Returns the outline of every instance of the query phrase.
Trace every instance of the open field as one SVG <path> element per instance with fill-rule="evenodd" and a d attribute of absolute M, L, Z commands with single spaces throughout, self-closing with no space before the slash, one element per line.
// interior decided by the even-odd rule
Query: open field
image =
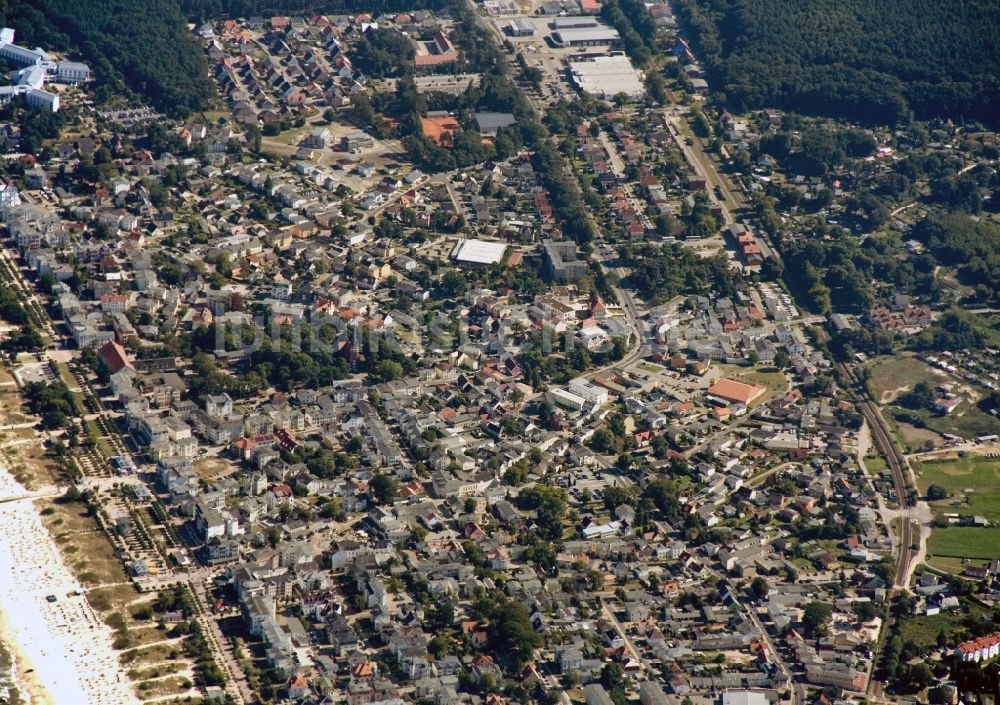
<path fill-rule="evenodd" d="M 19 483 L 30 489 L 37 489 L 42 486 L 59 484 L 60 472 L 58 468 L 50 458 L 46 457 L 45 449 L 38 441 L 38 433 L 33 427 L 0 430 L 0 459 Z M 12 418 L 0 411 L 0 417 Z M 21 415 L 14 413 L 15 418 Z M 0 407 L 4 404 L 0 400 Z"/>
<path fill-rule="evenodd" d="M 208 457 L 194 461 L 194 468 L 200 478 L 208 482 L 212 482 L 235 473 L 238 469 L 234 464 L 222 458 L 214 457 Z"/>
<path fill-rule="evenodd" d="M 967 631 L 961 624 L 967 615 L 976 618 L 986 613 L 984 609 L 974 604 L 963 602 L 963 611 L 948 612 L 929 616 L 917 616 L 904 619 L 900 624 L 900 634 L 903 641 L 911 641 L 919 647 L 933 647 L 937 645 L 938 634 L 943 631 L 952 643 L 959 639 L 953 639 L 952 635 L 957 631 L 960 636 Z"/>
<path fill-rule="evenodd" d="M 929 409 L 914 410 L 908 409 L 892 409 L 891 413 L 897 422 L 907 422 L 917 418 L 926 428 L 942 434 L 946 433 L 956 435 L 966 439 L 973 439 L 979 436 L 1000 433 L 1000 419 L 984 412 L 968 399 L 964 399 L 950 415 L 941 415 Z"/>
<path fill-rule="evenodd" d="M 988 560 L 1000 559 L 1000 527 L 979 528 L 975 527 L 949 527 L 938 529 L 934 529 L 928 542 L 927 556 L 945 556 L 961 558 L 972 558 Z"/>
<path fill-rule="evenodd" d="M 951 526 L 944 528 L 934 528 L 928 543 L 928 557 L 931 561 L 941 558 L 966 558 L 986 560 L 1000 558 L 1000 475 L 1000 460 L 985 458 L 966 457 L 947 460 L 912 463 L 921 495 L 926 493 L 932 483 L 944 487 L 950 495 L 947 499 L 930 503 L 938 514 L 951 513 L 966 515 L 983 515 L 994 525 L 988 528 Z M 952 572 L 960 572 L 961 563 L 956 566 L 950 565 Z"/>
<path fill-rule="evenodd" d="M 173 675 L 186 668 L 182 662 L 179 661 L 175 662 L 167 662 L 154 666 L 141 669 L 134 669 L 128 672 L 129 678 L 135 681 L 153 679 Z"/>
<path fill-rule="evenodd" d="M 8 369 L 0 367 L 0 425 L 23 423 L 32 419 L 19 411 L 21 402 L 19 390 L 13 377 Z"/>
<path fill-rule="evenodd" d="M 16 480 L 29 489 L 57 483 L 59 471 L 45 455 L 45 450 L 40 441 L 37 431 L 31 427 L 7 428 L 0 430 L 0 458 Z M 22 413 L 22 399 L 13 377 L 7 369 L 0 367 L 0 427 L 30 423 L 35 422 L 35 418 Z"/>
<path fill-rule="evenodd" d="M 43 522 L 64 553 L 69 546 L 74 548 L 66 558 L 67 567 L 88 587 L 110 584 L 118 584 L 127 582 L 121 562 L 107 538 L 100 529 L 83 504 L 46 501 L 40 501 L 38 506 L 44 510 L 51 508 L 51 512 L 43 510 Z"/>
<path fill-rule="evenodd" d="M 1000 459 L 965 457 L 956 459 L 912 463 L 920 493 L 925 496 L 928 486 L 935 484 L 944 487 L 951 495 L 946 499 L 931 504 L 939 512 L 983 515 L 993 523 L 1000 523 Z"/>
<path fill-rule="evenodd" d="M 179 695 L 183 694 L 190 690 L 192 686 L 191 680 L 183 676 L 171 676 L 164 678 L 139 682 L 134 689 L 140 697 L 147 699 L 156 698 L 160 696 Z"/>
<path fill-rule="evenodd" d="M 943 447 L 946 442 L 945 438 L 938 432 L 926 427 L 921 428 L 902 421 L 897 421 L 896 424 L 899 434 L 902 438 L 906 447 L 914 449 L 931 449 Z"/>
<path fill-rule="evenodd" d="M 877 475 L 888 470 L 888 465 L 884 457 L 879 455 L 875 456 L 865 456 L 864 461 L 865 465 L 869 473 L 873 475 Z"/>
<path fill-rule="evenodd" d="M 953 574 L 961 574 L 965 568 L 970 566 L 981 567 L 988 565 L 989 561 L 981 559 L 966 559 L 943 556 L 935 556 L 927 560 L 926 563 L 930 568 L 943 572 Z"/>
<path fill-rule="evenodd" d="M 882 404 L 890 403 L 901 394 L 912 389 L 918 383 L 936 384 L 946 377 L 930 366 L 914 357 L 903 355 L 879 358 L 866 367 L 870 372 L 868 385 L 873 399 Z"/>
<path fill-rule="evenodd" d="M 890 405 L 902 394 L 911 391 L 918 383 L 925 383 L 933 387 L 944 382 L 951 382 L 958 385 L 962 400 L 957 409 L 948 415 L 941 415 L 929 409 L 892 409 L 888 416 L 900 441 L 909 449 L 939 446 L 942 441 L 937 434 L 951 434 L 967 438 L 994 433 L 1000 433 L 1000 420 L 980 410 L 976 404 L 976 393 L 961 382 L 910 355 L 901 354 L 893 357 L 881 357 L 865 366 L 869 374 L 868 387 L 873 399 L 882 405 Z"/>
<path fill-rule="evenodd" d="M 297 146 L 316 126 L 307 122 L 305 125 L 298 127 L 293 127 L 290 129 L 282 132 L 278 135 L 265 137 L 264 141 L 271 141 L 292 146 Z"/>
<path fill-rule="evenodd" d="M 121 655 L 121 662 L 126 665 L 157 663 L 169 660 L 179 659 L 183 651 L 180 644 L 160 643 L 151 646 L 134 648 L 124 651 Z"/>

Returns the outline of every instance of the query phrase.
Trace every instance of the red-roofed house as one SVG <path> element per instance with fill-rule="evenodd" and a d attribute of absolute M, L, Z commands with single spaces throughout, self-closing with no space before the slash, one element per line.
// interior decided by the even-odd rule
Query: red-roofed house
<path fill-rule="evenodd" d="M 98 352 L 98 357 L 112 375 L 124 368 L 134 369 L 134 368 L 124 348 L 115 341 L 110 341 L 101 347 Z"/>
<path fill-rule="evenodd" d="M 956 654 L 961 660 L 966 662 L 973 661 L 977 662 L 990 659 L 1000 655 L 1000 632 L 994 632 L 993 634 L 959 644 L 956 648 Z"/>
<path fill-rule="evenodd" d="M 286 687 L 288 698 L 296 700 L 308 696 L 310 693 L 308 682 L 303 674 L 299 674 L 287 680 Z"/>

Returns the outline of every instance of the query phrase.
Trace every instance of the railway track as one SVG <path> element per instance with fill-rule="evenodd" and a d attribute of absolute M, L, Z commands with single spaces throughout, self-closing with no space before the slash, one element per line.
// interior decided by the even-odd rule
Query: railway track
<path fill-rule="evenodd" d="M 896 499 L 900 509 L 904 510 L 912 505 L 915 495 L 911 493 L 909 468 L 906 459 L 892 435 L 885 421 L 864 385 L 852 368 L 840 362 L 837 366 L 844 383 L 851 387 L 859 407 L 871 430 L 877 447 L 886 459 L 892 475 Z M 884 671 L 881 678 L 876 678 L 876 672 L 881 671 L 881 662 L 884 657 L 883 647 L 895 630 L 898 610 L 898 593 L 907 588 L 909 568 L 915 557 L 914 544 L 914 531 L 912 519 L 904 515 L 901 519 L 899 551 L 893 588 L 894 596 L 887 612 L 886 619 L 875 646 L 873 662 L 876 668 L 868 682 L 867 695 L 878 698 L 883 696 L 885 686 Z"/>
<path fill-rule="evenodd" d="M 884 419 L 854 370 L 841 362 L 838 367 L 843 379 L 852 387 L 858 402 L 858 406 L 872 431 L 876 445 L 885 457 L 893 478 L 893 484 L 898 505 L 902 510 L 912 505 L 912 495 L 909 479 L 909 471 L 906 459 L 892 435 Z M 904 589 L 909 566 L 913 559 L 913 521 L 904 516 L 900 532 L 900 548 L 894 586 Z"/>

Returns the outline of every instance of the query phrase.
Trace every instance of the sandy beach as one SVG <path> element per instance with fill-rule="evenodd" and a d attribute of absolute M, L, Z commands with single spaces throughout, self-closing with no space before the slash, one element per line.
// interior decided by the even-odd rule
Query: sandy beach
<path fill-rule="evenodd" d="M 15 655 L 22 687 L 36 703 L 50 702 L 56 705 L 137 705 L 139 701 L 132 692 L 112 644 L 112 633 L 90 606 L 79 583 L 66 567 L 54 541 L 43 525 L 33 501 L 0 502 L 0 627 L 3 641 Z M 22 494 L 26 490 L 0 465 L 0 498 Z"/>

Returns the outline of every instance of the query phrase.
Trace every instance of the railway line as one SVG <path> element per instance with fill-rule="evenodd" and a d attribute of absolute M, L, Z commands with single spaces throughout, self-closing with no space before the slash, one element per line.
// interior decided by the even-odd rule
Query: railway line
<path fill-rule="evenodd" d="M 906 459 L 892 435 L 883 417 L 875 404 L 870 398 L 865 387 L 853 369 L 841 362 L 837 367 L 842 377 L 852 388 L 856 396 L 859 408 L 871 428 L 876 445 L 884 456 L 891 471 L 896 498 L 901 510 L 913 505 L 913 496 L 909 479 L 909 469 Z M 914 556 L 913 544 L 913 521 L 904 517 L 900 531 L 900 548 L 895 579 L 895 587 L 904 589 L 909 565 Z"/>
<path fill-rule="evenodd" d="M 868 393 L 867 389 L 852 368 L 843 363 L 838 363 L 837 368 L 844 383 L 851 387 L 855 395 L 858 405 L 872 432 L 874 441 L 886 460 L 892 475 L 894 490 L 900 509 L 905 509 L 913 505 L 915 494 L 911 489 L 909 467 L 906 459 L 892 435 L 883 417 Z M 883 647 L 896 627 L 899 593 L 907 588 L 909 567 L 915 557 L 914 537 L 919 537 L 919 528 L 915 533 L 913 520 L 904 514 L 901 518 L 899 537 L 899 551 L 893 588 L 894 595 L 887 612 L 886 619 L 874 649 L 874 670 L 869 679 L 867 694 L 878 699 L 884 695 L 885 679 L 876 676 L 884 656 Z"/>

